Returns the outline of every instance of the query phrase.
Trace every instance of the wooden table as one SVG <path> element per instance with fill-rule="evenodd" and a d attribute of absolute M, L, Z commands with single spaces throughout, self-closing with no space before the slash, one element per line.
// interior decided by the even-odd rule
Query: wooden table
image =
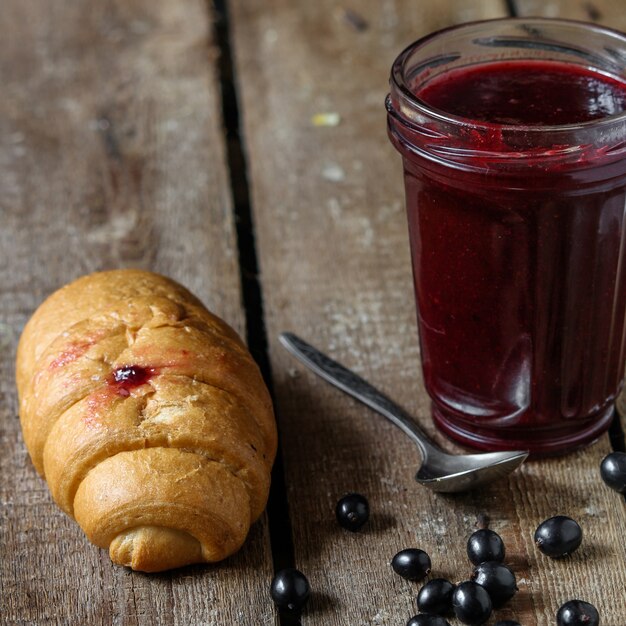
<path fill-rule="evenodd" d="M 395 428 L 302 369 L 277 343 L 279 331 L 295 330 L 376 384 L 405 406 L 437 440 L 421 380 L 399 157 L 386 139 L 384 103 L 389 66 L 399 50 L 423 33 L 458 22 L 515 14 L 578 17 L 626 29 L 624 0 L 518 0 L 384 0 L 318 0 L 236 0 L 208 2 L 197 0 L 3 0 L 0 6 L 0 435 L 1 500 L 0 619 L 8 624 L 279 624 L 267 591 L 274 569 L 294 564 L 308 575 L 314 592 L 301 624 L 311 626 L 404 624 L 415 611 L 416 585 L 393 575 L 388 562 L 398 549 L 415 545 L 431 553 L 435 575 L 461 580 L 471 571 L 463 549 L 479 514 L 486 514 L 505 541 L 521 590 L 497 618 L 517 618 L 524 626 L 551 625 L 560 603 L 579 596 L 599 607 L 603 626 L 626 625 L 626 540 L 624 500 L 600 483 L 597 464 L 611 448 L 608 435 L 582 453 L 528 464 L 508 479 L 481 491 L 452 497 L 433 494 L 413 482 L 419 454 Z M 112 566 L 107 554 L 90 545 L 76 525 L 57 509 L 27 456 L 19 429 L 13 370 L 15 349 L 21 328 L 43 298 L 64 283 L 91 270 L 134 265 L 165 273 L 184 283 L 245 336 L 273 391 L 282 442 L 268 512 L 254 527 L 242 551 L 221 564 L 149 576 Z M 538 554 L 531 537 L 538 522 L 559 512 L 577 518 L 586 532 L 583 547 L 569 559 L 553 561 Z M 366 531 L 353 535 L 338 528 L 334 518 L 335 501 L 349 490 L 367 494 L 373 514 Z M 315 125 L 312 118 L 332 112 L 336 125 Z"/>

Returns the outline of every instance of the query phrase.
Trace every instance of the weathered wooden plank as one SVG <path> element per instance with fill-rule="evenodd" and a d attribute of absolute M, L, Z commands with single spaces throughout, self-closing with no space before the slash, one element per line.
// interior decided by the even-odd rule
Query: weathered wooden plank
<path fill-rule="evenodd" d="M 0 491 L 2 505 L 0 575 L 2 623 L 113 624 L 270 624 L 274 618 L 266 593 L 272 567 L 265 519 L 255 526 L 242 552 L 221 564 L 146 577 L 111 565 L 107 554 L 90 545 L 77 526 L 57 509 L 29 461 L 19 431 L 13 373 L 14 354 L 19 333 L 28 316 L 47 294 L 84 272 L 120 266 L 140 266 L 168 274 L 185 284 L 242 333 L 244 329 L 232 211 L 221 126 L 220 97 L 207 5 L 201 0 L 59 2 L 6 0 L 0 8 L 0 246 Z"/>
<path fill-rule="evenodd" d="M 611 0 L 515 0 L 516 10 L 519 16 L 530 16 L 561 17 L 599 23 L 613 28 L 622 30 L 626 29 L 626 8 L 623 2 Z"/>
<path fill-rule="evenodd" d="M 400 161 L 387 139 L 383 103 L 390 64 L 397 53 L 419 35 L 456 22 L 505 14 L 503 4 L 491 2 L 416 3 L 399 1 L 350 3 L 351 19 L 335 3 L 277 0 L 261 2 L 234 1 L 233 28 L 268 328 L 295 546 L 296 565 L 309 576 L 315 593 L 306 617 L 306 624 L 400 624 L 415 612 L 416 586 L 393 575 L 388 563 L 397 549 L 418 546 L 432 554 L 434 573 L 460 581 L 471 572 L 464 546 L 479 513 L 490 515 L 493 528 L 503 535 L 521 590 L 507 608 L 496 613 L 500 619 L 515 617 L 526 626 L 553 624 L 557 607 L 571 597 L 582 597 L 598 605 L 606 622 L 617 626 L 626 622 L 626 605 L 622 591 L 626 583 L 624 503 L 600 483 L 596 466 L 609 448 L 606 437 L 586 451 L 559 459 L 530 463 L 510 479 L 481 492 L 458 496 L 433 495 L 412 481 L 419 456 L 398 430 L 299 367 L 276 341 L 279 331 L 294 330 L 379 386 L 412 412 L 430 432 L 429 403 L 421 383 Z M 585 545 L 574 557 L 556 562 L 540 556 L 531 543 L 536 524 L 558 512 L 578 518 L 586 533 Z M 368 495 L 373 515 L 368 529 L 356 535 L 340 530 L 333 517 L 336 499 L 350 490 Z M 336 126 L 316 126 L 311 120 L 317 113 L 333 113 Z"/>

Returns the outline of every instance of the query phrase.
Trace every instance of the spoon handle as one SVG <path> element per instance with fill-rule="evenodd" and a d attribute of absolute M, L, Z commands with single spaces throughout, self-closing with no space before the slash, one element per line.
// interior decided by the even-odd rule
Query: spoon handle
<path fill-rule="evenodd" d="M 435 445 L 406 412 L 386 396 L 356 374 L 330 358 L 292 333 L 282 333 L 279 338 L 284 347 L 315 373 L 340 389 L 381 414 L 407 434 L 418 447 L 424 458 L 431 453 L 437 453 L 441 450 Z"/>

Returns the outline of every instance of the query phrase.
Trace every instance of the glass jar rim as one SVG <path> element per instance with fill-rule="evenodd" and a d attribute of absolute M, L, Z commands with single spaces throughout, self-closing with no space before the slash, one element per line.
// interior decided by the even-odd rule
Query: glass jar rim
<path fill-rule="evenodd" d="M 392 66 L 390 80 L 392 91 L 417 113 L 446 124 L 454 126 L 483 131 L 498 129 L 529 134 L 565 133 L 582 130 L 599 129 L 622 123 L 626 124 L 626 110 L 616 114 L 574 124 L 545 125 L 515 124 L 477 120 L 456 115 L 430 105 L 412 92 L 404 78 L 404 66 L 407 59 L 411 54 L 434 39 L 445 35 L 479 26 L 493 24 L 518 23 L 573 26 L 622 39 L 626 47 L 626 33 L 600 25 L 578 20 L 559 18 L 531 17 L 507 17 L 467 22 L 447 27 L 430 33 L 409 44 L 396 58 Z M 602 75 L 607 73 L 596 68 Z"/>

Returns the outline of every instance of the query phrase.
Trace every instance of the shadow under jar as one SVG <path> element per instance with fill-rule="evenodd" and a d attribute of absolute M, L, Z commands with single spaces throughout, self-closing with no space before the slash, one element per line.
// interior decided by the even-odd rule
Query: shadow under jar
<path fill-rule="evenodd" d="M 403 158 L 406 199 L 424 380 L 433 403 L 433 418 L 438 427 L 457 441 L 481 449 L 527 449 L 536 454 L 566 452 L 591 442 L 608 428 L 624 376 L 626 296 L 626 35 L 593 25 L 565 20 L 511 18 L 466 24 L 434 33 L 407 47 L 394 62 L 387 101 L 389 137 Z"/>

